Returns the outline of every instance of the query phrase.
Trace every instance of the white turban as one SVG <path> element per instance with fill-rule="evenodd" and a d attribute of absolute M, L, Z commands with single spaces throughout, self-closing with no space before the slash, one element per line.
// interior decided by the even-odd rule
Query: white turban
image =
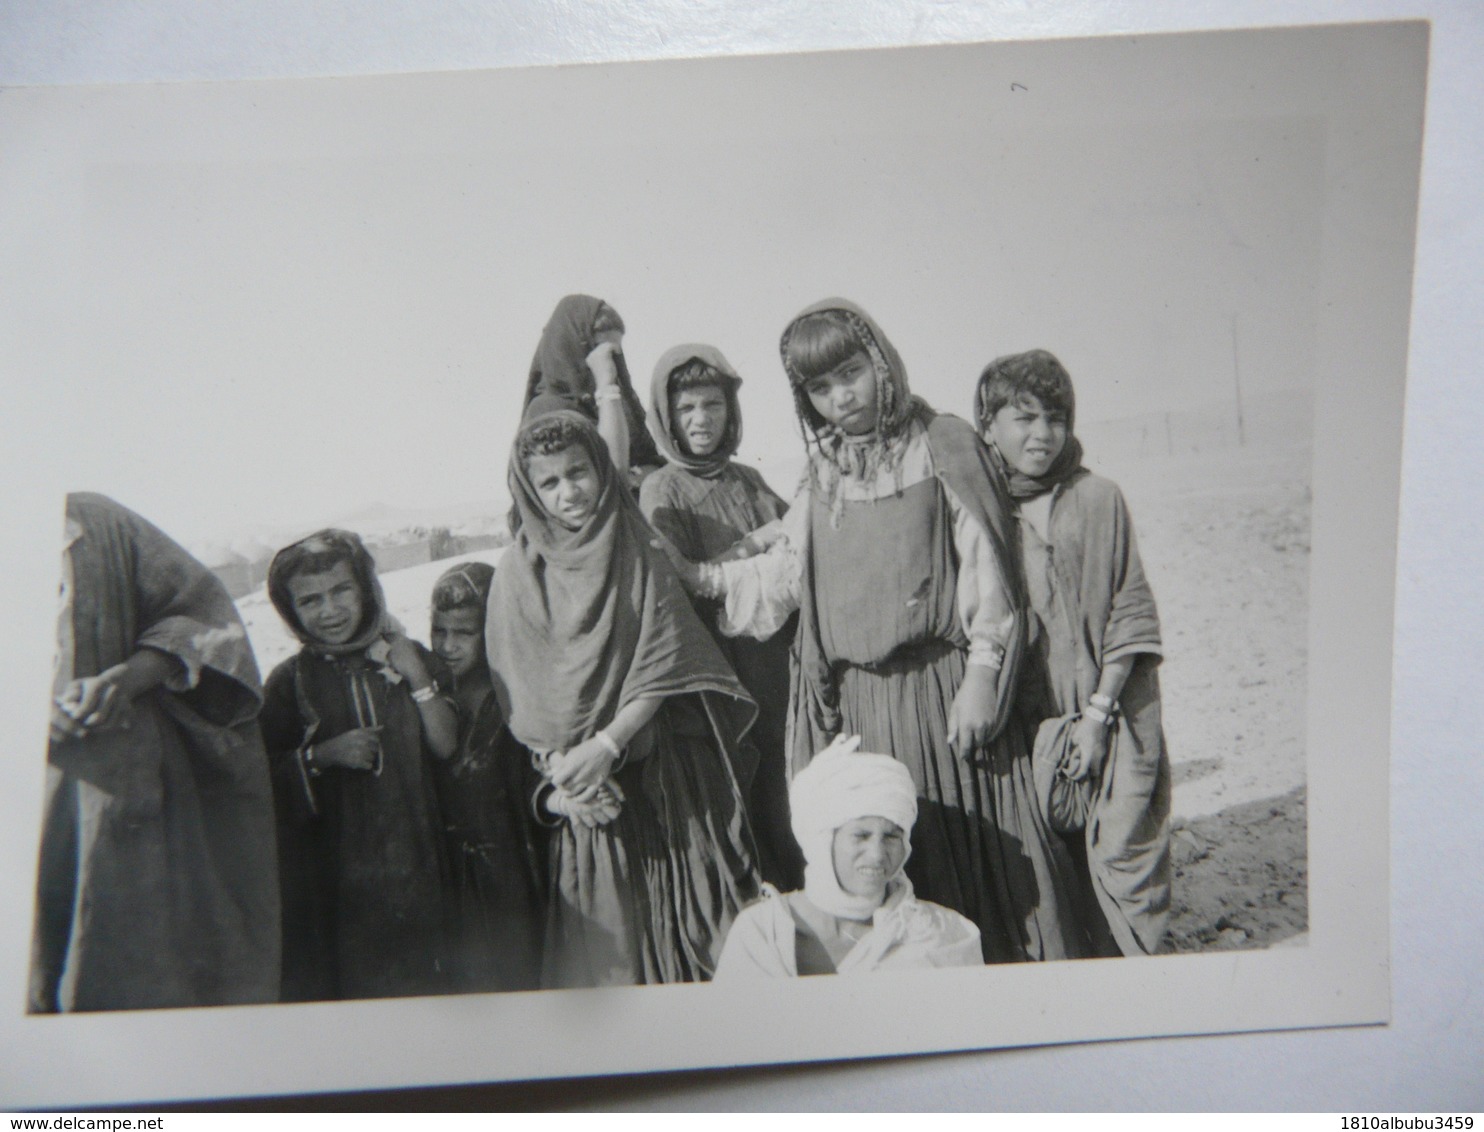
<path fill-rule="evenodd" d="M 917 793 L 910 774 L 903 764 L 891 756 L 858 751 L 859 737 L 839 737 L 797 774 L 790 787 L 791 827 L 806 859 L 805 894 L 822 911 L 844 918 L 869 920 L 879 904 L 843 891 L 834 870 L 833 843 L 835 831 L 850 821 L 867 817 L 885 818 L 909 834 L 917 814 Z"/>

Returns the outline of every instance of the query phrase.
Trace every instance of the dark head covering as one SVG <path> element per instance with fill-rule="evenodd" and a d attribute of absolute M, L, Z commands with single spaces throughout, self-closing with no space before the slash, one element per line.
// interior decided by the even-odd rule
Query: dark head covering
<path fill-rule="evenodd" d="M 323 655 L 342 656 L 362 651 L 399 627 L 387 612 L 385 597 L 370 553 L 356 533 L 332 528 L 318 531 L 276 553 L 269 566 L 267 586 L 270 599 L 287 626 L 304 645 Z M 347 642 L 334 645 L 321 641 L 303 627 L 294 608 L 288 585 L 290 578 L 303 572 L 321 572 L 334 566 L 305 566 L 306 560 L 324 560 L 325 556 L 348 561 L 361 592 L 363 605 L 362 620 L 354 636 Z"/>
<path fill-rule="evenodd" d="M 564 750 L 590 737 L 634 699 L 694 692 L 718 692 L 732 717 L 731 736 L 738 739 L 749 727 L 756 708 L 696 615 L 669 561 L 652 544 L 654 534 L 620 480 L 599 434 L 583 414 L 559 409 L 524 424 L 512 449 L 508 481 L 518 521 L 515 544 L 505 553 L 491 589 L 486 628 L 487 653 L 500 706 L 516 738 L 534 750 Z M 531 429 L 555 417 L 567 421 L 597 472 L 600 492 L 592 513 L 580 529 L 570 530 L 547 513 L 520 457 L 521 438 Z"/>
<path fill-rule="evenodd" d="M 1029 476 L 1010 466 L 994 444 L 985 441 L 994 465 L 1003 480 L 1009 496 L 1015 500 L 1034 498 L 1068 482 L 1085 471 L 1082 463 L 1083 451 L 1079 441 L 1069 432 L 1065 444 L 1046 472 L 1040 476 Z"/>
<path fill-rule="evenodd" d="M 995 467 L 1003 478 L 1009 495 L 1016 500 L 1032 498 L 1067 482 L 1083 470 L 1083 449 L 1075 434 L 1075 402 L 1069 375 L 1054 356 L 1042 350 L 996 358 L 982 372 L 976 387 L 974 402 L 975 425 L 990 451 Z M 1043 373 L 1048 365 L 1057 376 L 1059 389 L 1063 386 L 1066 400 L 1067 436 L 1064 445 L 1047 471 L 1040 476 L 1029 476 L 1011 467 L 988 437 L 989 427 L 994 414 L 990 412 L 989 392 L 998 373 L 1012 374 L 1025 365 L 1041 367 Z M 1030 395 L 1040 400 L 1034 388 L 1027 389 L 1022 386 L 1017 396 Z"/>
<path fill-rule="evenodd" d="M 684 344 L 670 349 L 661 357 L 654 370 L 651 387 L 650 431 L 656 443 L 668 461 L 696 475 L 708 478 L 718 475 L 740 448 L 742 420 L 737 392 L 742 380 L 718 349 L 704 344 Z M 671 379 L 675 372 L 693 360 L 702 362 L 718 372 L 719 379 L 716 383 L 725 397 L 727 405 L 727 421 L 723 439 L 714 452 L 702 458 L 688 453 L 674 431 L 671 410 Z"/>
<path fill-rule="evenodd" d="M 597 345 L 597 334 L 604 330 L 624 330 L 624 322 L 615 310 L 604 301 L 591 296 L 578 294 L 561 298 L 546 325 L 532 361 L 525 397 L 526 406 L 543 393 L 564 398 L 568 407 L 596 422 L 595 381 L 585 359 Z M 646 428 L 643 408 L 634 389 L 622 351 L 614 355 L 629 433 L 629 464 L 633 467 L 659 467 L 662 463 Z"/>
<path fill-rule="evenodd" d="M 460 583 L 476 600 L 472 603 L 454 599 L 460 605 L 477 604 L 482 612 L 486 606 L 491 585 L 496 571 L 494 566 L 482 561 L 468 561 L 449 567 L 435 582 L 433 593 L 435 610 L 439 607 L 437 601 L 440 592 L 457 593 Z"/>

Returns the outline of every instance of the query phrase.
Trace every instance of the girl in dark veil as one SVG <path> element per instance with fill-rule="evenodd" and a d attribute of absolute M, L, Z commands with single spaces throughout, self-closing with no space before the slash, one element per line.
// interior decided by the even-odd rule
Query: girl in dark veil
<path fill-rule="evenodd" d="M 626 326 L 616 311 L 602 299 L 576 293 L 560 299 L 544 330 L 531 365 L 524 402 L 526 407 L 539 396 L 556 396 L 594 423 L 606 443 L 615 465 L 628 471 L 631 487 L 663 463 L 646 427 L 643 407 L 634 389 L 620 343 Z"/>

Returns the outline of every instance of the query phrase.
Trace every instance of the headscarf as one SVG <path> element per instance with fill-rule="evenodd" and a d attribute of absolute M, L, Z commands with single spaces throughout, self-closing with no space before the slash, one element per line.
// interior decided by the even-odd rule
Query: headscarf
<path fill-rule="evenodd" d="M 838 485 L 842 476 L 868 481 L 884 470 L 899 475 L 912 421 L 932 416 L 927 404 L 910 392 L 905 366 L 898 352 L 866 312 L 846 299 L 830 298 L 811 305 L 790 321 L 780 340 L 780 351 L 807 448 L 817 456 L 808 463 L 811 486 L 830 506 L 831 518 L 837 522 L 844 502 Z M 808 316 L 828 312 L 842 315 L 871 361 L 877 380 L 877 423 L 872 432 L 857 438 L 826 422 L 812 404 L 805 389 L 806 379 L 789 361 L 789 344 L 797 324 Z"/>
<path fill-rule="evenodd" d="M 401 632 L 401 626 L 387 611 L 385 598 L 372 556 L 358 535 L 349 531 L 330 528 L 314 533 L 278 551 L 269 565 L 267 585 L 270 600 L 285 623 L 302 644 L 320 655 L 340 657 L 371 649 L 391 634 Z M 353 637 L 342 644 L 330 644 L 322 641 L 303 627 L 294 608 L 288 585 L 290 578 L 301 572 L 300 564 L 306 556 L 332 554 L 350 563 L 353 576 L 360 589 L 363 606 L 361 623 Z M 372 656 L 376 660 L 385 663 L 385 656 Z"/>
<path fill-rule="evenodd" d="M 704 344 L 684 344 L 666 351 L 656 364 L 651 383 L 650 431 L 658 447 L 668 461 L 700 477 L 711 478 L 719 474 L 739 449 L 742 431 L 742 419 L 737 391 L 742 380 L 718 349 Z M 711 454 L 703 457 L 688 454 L 673 429 L 670 382 L 674 373 L 692 360 L 701 361 L 717 371 L 719 379 L 716 383 L 727 401 L 727 421 L 722 441 Z"/>
<path fill-rule="evenodd" d="M 447 569 L 435 582 L 433 593 L 435 597 L 441 589 L 452 588 L 451 584 L 456 580 L 462 582 L 473 595 L 481 611 L 485 609 L 492 582 L 496 571 L 494 566 L 482 561 L 470 561 L 455 565 Z"/>
<path fill-rule="evenodd" d="M 544 329 L 531 364 L 524 404 L 528 406 L 541 394 L 551 394 L 566 399 L 567 405 L 596 423 L 595 381 L 585 359 L 597 345 L 598 328 L 624 330 L 623 320 L 609 304 L 592 296 L 577 294 L 561 298 Z M 663 463 L 647 430 L 643 408 L 634 389 L 624 356 L 620 350 L 615 359 L 629 433 L 629 466 L 659 467 Z"/>
<path fill-rule="evenodd" d="M 1029 476 L 1011 467 L 993 443 L 986 441 L 994 462 L 1004 481 L 1006 489 L 1012 499 L 1021 500 L 1041 495 L 1068 481 L 1082 470 L 1083 448 L 1074 433 L 1075 417 L 1075 405 L 1067 412 L 1067 438 L 1061 450 L 1046 472 L 1036 477 Z M 992 371 L 996 363 L 992 363 L 979 378 L 974 397 L 974 412 L 976 427 L 981 435 L 987 436 L 993 414 L 989 413 L 986 394 L 993 376 Z"/>
<path fill-rule="evenodd" d="M 1083 451 L 1079 441 L 1069 433 L 1065 444 L 1047 471 L 1041 476 L 1030 476 L 1012 467 L 993 443 L 987 444 L 991 457 L 1005 484 L 1005 488 L 1011 498 L 1018 501 L 1039 496 L 1067 482 L 1085 470 L 1082 463 Z"/>
<path fill-rule="evenodd" d="M 889 755 L 858 752 L 859 739 L 836 740 L 795 776 L 790 788 L 791 827 L 806 859 L 804 893 L 810 901 L 827 914 L 854 920 L 870 920 L 882 902 L 851 894 L 842 889 L 833 866 L 834 833 L 847 822 L 866 817 L 882 817 L 899 826 L 908 838 L 917 815 L 917 792 L 907 767 Z M 888 891 L 906 882 L 900 871 L 887 881 Z"/>
<path fill-rule="evenodd" d="M 491 590 L 486 625 L 487 653 L 500 706 L 516 738 L 534 750 L 564 750 L 590 737 L 634 699 L 694 692 L 720 693 L 731 717 L 730 738 L 738 740 L 751 724 L 756 708 L 696 615 L 670 563 L 652 544 L 655 535 L 620 482 L 601 437 L 583 414 L 561 408 L 526 420 L 512 448 L 508 480 L 516 514 L 515 543 L 502 559 Z M 520 457 L 521 439 L 538 424 L 554 419 L 567 420 L 598 474 L 599 494 L 593 512 L 579 530 L 570 530 L 547 513 Z"/>

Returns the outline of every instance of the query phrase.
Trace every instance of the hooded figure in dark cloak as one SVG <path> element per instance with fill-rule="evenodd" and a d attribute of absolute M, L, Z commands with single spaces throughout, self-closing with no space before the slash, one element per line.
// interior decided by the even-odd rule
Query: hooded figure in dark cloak
<path fill-rule="evenodd" d="M 99 1010 L 260 1003 L 277 999 L 279 974 L 279 912 L 269 771 L 256 719 L 262 696 L 257 667 L 233 601 L 213 574 L 148 521 L 102 495 L 69 494 L 52 744 L 49 750 L 29 1008 L 34 1012 Z"/>
<path fill-rule="evenodd" d="M 595 424 L 599 422 L 599 389 L 587 359 L 603 338 L 620 338 L 626 327 L 620 315 L 604 300 L 576 293 L 560 299 L 544 329 L 531 364 L 523 405 L 527 406 L 538 397 L 558 397 L 571 409 L 578 411 Z M 633 386 L 624 355 L 616 350 L 612 358 L 617 368 L 616 386 L 627 427 L 628 461 L 614 459 L 638 479 L 664 464 L 646 426 L 643 406 Z"/>

